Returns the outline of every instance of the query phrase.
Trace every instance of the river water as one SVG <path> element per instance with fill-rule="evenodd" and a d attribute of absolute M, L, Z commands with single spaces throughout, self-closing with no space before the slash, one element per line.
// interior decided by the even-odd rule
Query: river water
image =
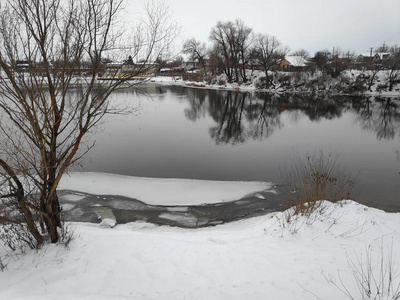
<path fill-rule="evenodd" d="M 240 181 L 268 181 L 280 184 L 285 180 L 281 173 L 282 166 L 289 164 L 292 159 L 321 151 L 339 155 L 339 162 L 357 179 L 353 197 L 358 202 L 390 211 L 400 211 L 400 100 L 395 98 L 365 97 L 361 98 L 337 97 L 323 99 L 295 96 L 274 96 L 258 93 L 245 93 L 152 85 L 144 87 L 144 94 L 138 95 L 134 90 L 128 89 L 114 93 L 109 101 L 137 108 L 134 113 L 126 115 L 109 115 L 87 143 L 97 141 L 80 165 L 74 166 L 73 170 L 102 172 L 145 177 L 176 178 Z"/>

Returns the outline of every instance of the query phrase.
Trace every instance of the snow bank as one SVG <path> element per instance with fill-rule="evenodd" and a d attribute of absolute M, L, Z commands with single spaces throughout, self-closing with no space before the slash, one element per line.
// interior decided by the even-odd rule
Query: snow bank
<path fill-rule="evenodd" d="M 340 95 L 366 95 L 375 96 L 396 97 L 400 96 L 400 79 L 395 80 L 392 91 L 389 91 L 389 74 L 390 70 L 381 70 L 374 76 L 372 71 L 348 70 L 343 71 L 336 79 L 320 71 L 286 72 L 281 71 L 273 72 L 268 72 L 268 76 L 269 80 L 265 80 L 265 72 L 247 70 L 248 82 L 241 84 L 227 82 L 227 78 L 224 74 L 218 75 L 213 78 L 212 82 L 197 82 L 185 81 L 180 77 L 155 77 L 150 81 L 162 84 L 176 85 L 207 89 L 228 90 L 255 92 L 253 91 L 281 94 L 287 93 L 312 94 L 322 96 L 327 94 Z"/>
<path fill-rule="evenodd" d="M 340 279 L 355 299 L 361 298 L 348 261 L 363 260 L 370 244 L 372 270 L 378 273 L 381 251 L 386 259 L 392 250 L 394 256 L 400 252 L 400 214 L 390 214 L 349 201 L 345 204 L 326 204 L 325 209 L 314 219 L 302 217 L 290 224 L 284 221 L 285 213 L 277 213 L 204 229 L 183 229 L 139 223 L 119 225 L 112 229 L 93 224 L 72 224 L 76 238 L 71 242 L 69 251 L 62 246 L 47 245 L 39 251 L 29 251 L 24 257 L 8 259 L 8 269 L 0 273 L 0 299 L 27 299 L 31 300 L 64 299 L 139 299 L 143 300 L 158 299 L 209 299 L 348 299 L 330 280 L 341 286 Z M 4 249 L 0 248 L 0 257 L 5 255 Z M 399 266 L 399 256 L 394 264 Z"/>
<path fill-rule="evenodd" d="M 123 176 L 113 174 L 97 173 L 81 173 L 75 172 L 64 176 L 60 185 L 60 189 L 71 190 L 100 195 L 119 195 L 134 198 L 151 205 L 193 205 L 208 204 L 233 201 L 237 200 L 247 195 L 272 188 L 272 184 L 264 182 L 240 182 L 218 181 L 211 181 L 180 179 L 166 179 Z"/>

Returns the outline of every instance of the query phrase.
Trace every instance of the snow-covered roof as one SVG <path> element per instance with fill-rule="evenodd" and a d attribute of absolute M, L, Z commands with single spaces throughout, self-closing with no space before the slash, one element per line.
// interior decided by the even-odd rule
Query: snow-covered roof
<path fill-rule="evenodd" d="M 298 67 L 305 67 L 307 62 L 307 59 L 302 56 L 287 56 L 285 59 L 289 62 L 291 66 Z"/>
<path fill-rule="evenodd" d="M 374 55 L 378 55 L 381 60 L 388 57 L 389 55 L 390 57 L 390 53 L 386 52 L 378 52 Z"/>
<path fill-rule="evenodd" d="M 363 53 L 358 56 L 367 57 L 371 57 L 371 54 L 369 53 Z M 373 56 L 373 55 L 372 54 L 372 56 Z"/>
<path fill-rule="evenodd" d="M 376 52 L 378 53 L 373 53 L 372 56 L 371 55 L 371 53 L 364 53 L 360 55 L 364 57 L 377 57 L 382 60 L 383 59 L 391 55 L 389 54 L 391 53 L 383 52 Z"/>
<path fill-rule="evenodd" d="M 121 66 L 125 64 L 125 62 L 121 61 L 117 61 L 119 62 L 109 62 L 105 64 L 108 66 Z"/>

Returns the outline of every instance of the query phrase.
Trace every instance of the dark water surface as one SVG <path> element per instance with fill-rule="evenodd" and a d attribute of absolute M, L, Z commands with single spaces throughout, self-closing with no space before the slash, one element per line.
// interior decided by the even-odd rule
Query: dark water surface
<path fill-rule="evenodd" d="M 67 221 L 100 223 L 103 219 L 108 218 L 115 220 L 117 224 L 123 224 L 131 222 L 145 222 L 160 225 L 176 226 L 186 228 L 195 228 L 212 226 L 233 221 L 265 214 L 286 208 L 287 195 L 288 191 L 286 187 L 280 186 L 273 186 L 271 189 L 248 195 L 235 201 L 220 203 L 187 206 L 149 205 L 137 199 L 114 195 L 95 195 L 84 193 L 65 190 L 59 192 L 60 199 L 63 205 L 64 216 Z M 71 197 L 76 199 L 71 200 Z"/>
<path fill-rule="evenodd" d="M 75 171 L 90 171 L 149 177 L 247 181 L 269 181 L 282 184 L 281 167 L 296 157 L 320 151 L 337 153 L 342 164 L 346 166 L 347 171 L 357 177 L 357 185 L 352 197 L 358 202 L 390 211 L 400 211 L 400 99 L 375 97 L 363 98 L 337 97 L 326 99 L 315 99 L 295 96 L 281 97 L 264 94 L 241 93 L 224 91 L 210 91 L 190 88 L 150 85 L 145 88 L 149 96 L 139 96 L 130 89 L 115 93 L 110 101 L 127 104 L 139 109 L 132 115 L 111 115 L 93 137 L 97 144 L 87 155 L 81 167 L 75 166 Z"/>

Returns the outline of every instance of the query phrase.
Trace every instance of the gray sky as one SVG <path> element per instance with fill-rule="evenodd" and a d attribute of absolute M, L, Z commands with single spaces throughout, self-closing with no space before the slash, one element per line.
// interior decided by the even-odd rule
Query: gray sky
<path fill-rule="evenodd" d="M 183 39 L 194 37 L 199 40 L 208 42 L 208 37 L 212 27 L 219 21 L 242 19 L 247 26 L 257 33 L 264 33 L 276 36 L 283 44 L 288 46 L 293 51 L 303 48 L 309 51 L 312 56 L 317 51 L 326 48 L 331 51 L 335 47 L 360 53 L 368 53 L 370 47 L 376 47 L 381 45 L 385 42 L 390 45 L 396 44 L 400 46 L 400 0 L 194 0 L 163 0 L 171 8 L 177 20 L 182 26 L 182 35 Z"/>

